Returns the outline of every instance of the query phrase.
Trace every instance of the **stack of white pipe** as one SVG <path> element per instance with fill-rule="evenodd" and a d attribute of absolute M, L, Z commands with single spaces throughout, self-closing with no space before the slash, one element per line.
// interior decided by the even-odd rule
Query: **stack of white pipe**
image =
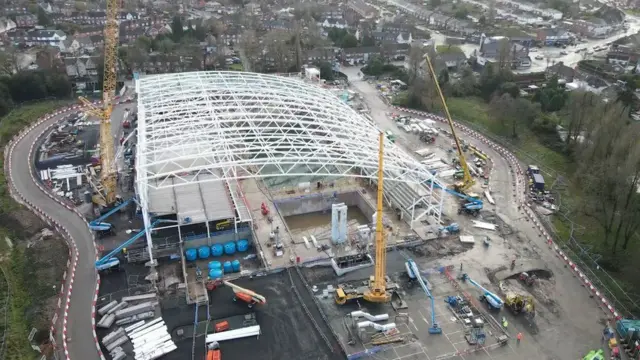
<path fill-rule="evenodd" d="M 173 342 L 166 326 L 166 325 L 161 317 L 144 324 L 137 323 L 125 329 L 133 345 L 135 358 L 137 360 L 153 360 L 177 348 Z"/>

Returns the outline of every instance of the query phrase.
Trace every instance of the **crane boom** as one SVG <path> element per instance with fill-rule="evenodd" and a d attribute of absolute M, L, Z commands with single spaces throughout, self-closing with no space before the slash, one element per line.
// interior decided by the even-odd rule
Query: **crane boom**
<path fill-rule="evenodd" d="M 375 268 L 373 280 L 370 284 L 369 289 L 364 293 L 363 298 L 368 301 L 373 302 L 388 302 L 391 298 L 387 291 L 386 276 L 386 240 L 384 235 L 383 220 L 383 179 L 384 135 L 381 131 L 379 135 L 378 174 L 376 228 L 375 245 Z"/>
<path fill-rule="evenodd" d="M 457 137 L 454 124 L 447 105 L 430 58 L 428 52 L 425 55 L 429 71 L 436 87 L 437 92 L 445 112 L 446 117 L 453 137 L 455 141 L 460 163 L 463 171 L 463 180 L 455 185 L 457 191 L 463 192 L 471 187 L 476 182 L 471 175 L 469 168 L 463 153 L 459 138 Z"/>
<path fill-rule="evenodd" d="M 81 97 L 79 100 L 89 108 L 86 112 L 100 119 L 100 150 L 101 172 L 101 181 L 105 194 L 106 206 L 109 206 L 115 202 L 117 181 L 114 164 L 115 160 L 114 142 L 111 133 L 111 116 L 117 83 L 117 50 L 119 38 L 118 12 L 119 8 L 117 0 L 107 0 L 106 11 L 106 19 L 104 31 L 105 35 L 104 56 L 103 95 L 103 104 L 102 108 L 95 107 L 88 99 Z"/>

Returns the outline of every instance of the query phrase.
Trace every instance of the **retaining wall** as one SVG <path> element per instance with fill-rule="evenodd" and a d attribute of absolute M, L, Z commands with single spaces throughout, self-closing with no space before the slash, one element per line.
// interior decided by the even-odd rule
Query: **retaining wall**
<path fill-rule="evenodd" d="M 280 214 L 284 217 L 299 215 L 330 210 L 333 203 L 343 203 L 348 206 L 357 206 L 367 218 L 371 219 L 376 210 L 358 191 L 338 192 L 334 198 L 334 193 L 316 193 L 294 197 L 274 200 L 274 204 L 277 208 Z"/>

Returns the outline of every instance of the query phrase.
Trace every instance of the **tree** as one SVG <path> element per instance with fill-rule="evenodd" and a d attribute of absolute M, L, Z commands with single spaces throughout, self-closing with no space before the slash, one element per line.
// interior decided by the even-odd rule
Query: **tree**
<path fill-rule="evenodd" d="M 464 20 L 465 19 L 468 17 L 469 13 L 468 9 L 465 7 L 461 7 L 455 11 L 454 16 L 455 18 Z"/>
<path fill-rule="evenodd" d="M 242 34 L 240 46 L 241 50 L 240 52 L 241 58 L 243 62 L 243 66 L 246 71 L 258 71 L 255 66 L 262 55 L 263 46 L 259 41 L 256 34 L 254 30 L 247 30 Z M 262 65 L 261 61 L 259 65 Z"/>
<path fill-rule="evenodd" d="M 286 72 L 292 63 L 293 65 L 292 56 L 292 46 L 287 41 L 289 38 L 288 34 L 278 31 L 271 31 L 264 36 L 264 43 L 267 51 L 267 55 L 272 61 L 277 72 Z"/>
<path fill-rule="evenodd" d="M 11 97 L 11 94 L 8 87 L 5 83 L 1 82 L 0 83 L 0 116 L 2 116 L 6 115 L 10 111 L 13 106 L 13 101 Z"/>
<path fill-rule="evenodd" d="M 37 15 L 38 25 L 46 27 L 52 24 L 52 22 L 50 18 L 46 12 L 40 7 L 38 7 L 37 11 Z"/>
<path fill-rule="evenodd" d="M 324 80 L 330 81 L 334 79 L 334 73 L 332 65 L 328 62 L 324 61 L 326 62 L 321 62 L 317 64 L 320 70 L 320 73 L 321 79 L 326 79 Z"/>
<path fill-rule="evenodd" d="M 341 46 L 343 48 L 350 48 L 357 47 L 358 45 L 358 41 L 354 35 L 350 34 L 346 34 L 342 39 Z"/>
<path fill-rule="evenodd" d="M 421 67 L 424 62 L 424 51 L 421 47 L 415 46 L 411 46 L 408 59 L 408 76 L 409 80 L 408 84 L 410 85 L 414 83 L 421 75 L 422 71 Z"/>
<path fill-rule="evenodd" d="M 184 33 L 182 21 L 180 17 L 176 15 L 176 16 L 173 17 L 171 25 L 172 35 L 172 37 L 175 42 L 179 42 L 182 38 L 184 35 Z"/>
<path fill-rule="evenodd" d="M 604 104 L 597 95 L 589 91 L 572 91 L 568 97 L 567 104 L 565 108 L 566 114 L 565 118 L 567 119 L 565 129 L 567 133 L 565 141 L 566 150 L 571 154 L 579 144 L 584 132 L 591 123 L 597 117 L 603 116 Z"/>
<path fill-rule="evenodd" d="M 376 46 L 375 45 L 375 39 L 370 35 L 365 35 L 364 37 L 363 35 L 361 42 L 361 46 L 366 47 Z"/>
<path fill-rule="evenodd" d="M 568 95 L 564 87 L 559 84 L 557 76 L 553 76 L 547 83 L 545 87 L 537 91 L 533 98 L 533 101 L 540 102 L 542 111 L 549 112 L 557 111 L 563 108 L 565 104 Z"/>
<path fill-rule="evenodd" d="M 435 9 L 441 5 L 442 1 L 440 0 L 429 0 L 429 6 L 431 9 Z"/>

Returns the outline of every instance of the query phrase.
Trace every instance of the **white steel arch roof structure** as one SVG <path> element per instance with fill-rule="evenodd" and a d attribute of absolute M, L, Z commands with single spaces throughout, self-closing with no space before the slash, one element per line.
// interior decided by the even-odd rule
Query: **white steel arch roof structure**
<path fill-rule="evenodd" d="M 380 130 L 328 90 L 299 78 L 243 72 L 190 72 L 184 73 L 143 76 L 135 83 L 138 94 L 138 138 L 136 171 L 138 191 L 143 207 L 149 190 L 172 188 L 197 182 L 226 181 L 239 178 L 312 175 L 346 177 L 365 177 L 375 180 L 378 166 L 378 137 Z M 390 188 L 394 183 L 402 183 L 413 189 L 412 204 L 403 204 L 404 208 L 415 207 L 418 201 L 426 202 L 419 207 L 439 218 L 442 207 L 442 199 L 439 191 L 433 191 L 432 182 L 438 182 L 425 166 L 394 144 L 387 142 L 384 151 L 385 182 Z"/>

